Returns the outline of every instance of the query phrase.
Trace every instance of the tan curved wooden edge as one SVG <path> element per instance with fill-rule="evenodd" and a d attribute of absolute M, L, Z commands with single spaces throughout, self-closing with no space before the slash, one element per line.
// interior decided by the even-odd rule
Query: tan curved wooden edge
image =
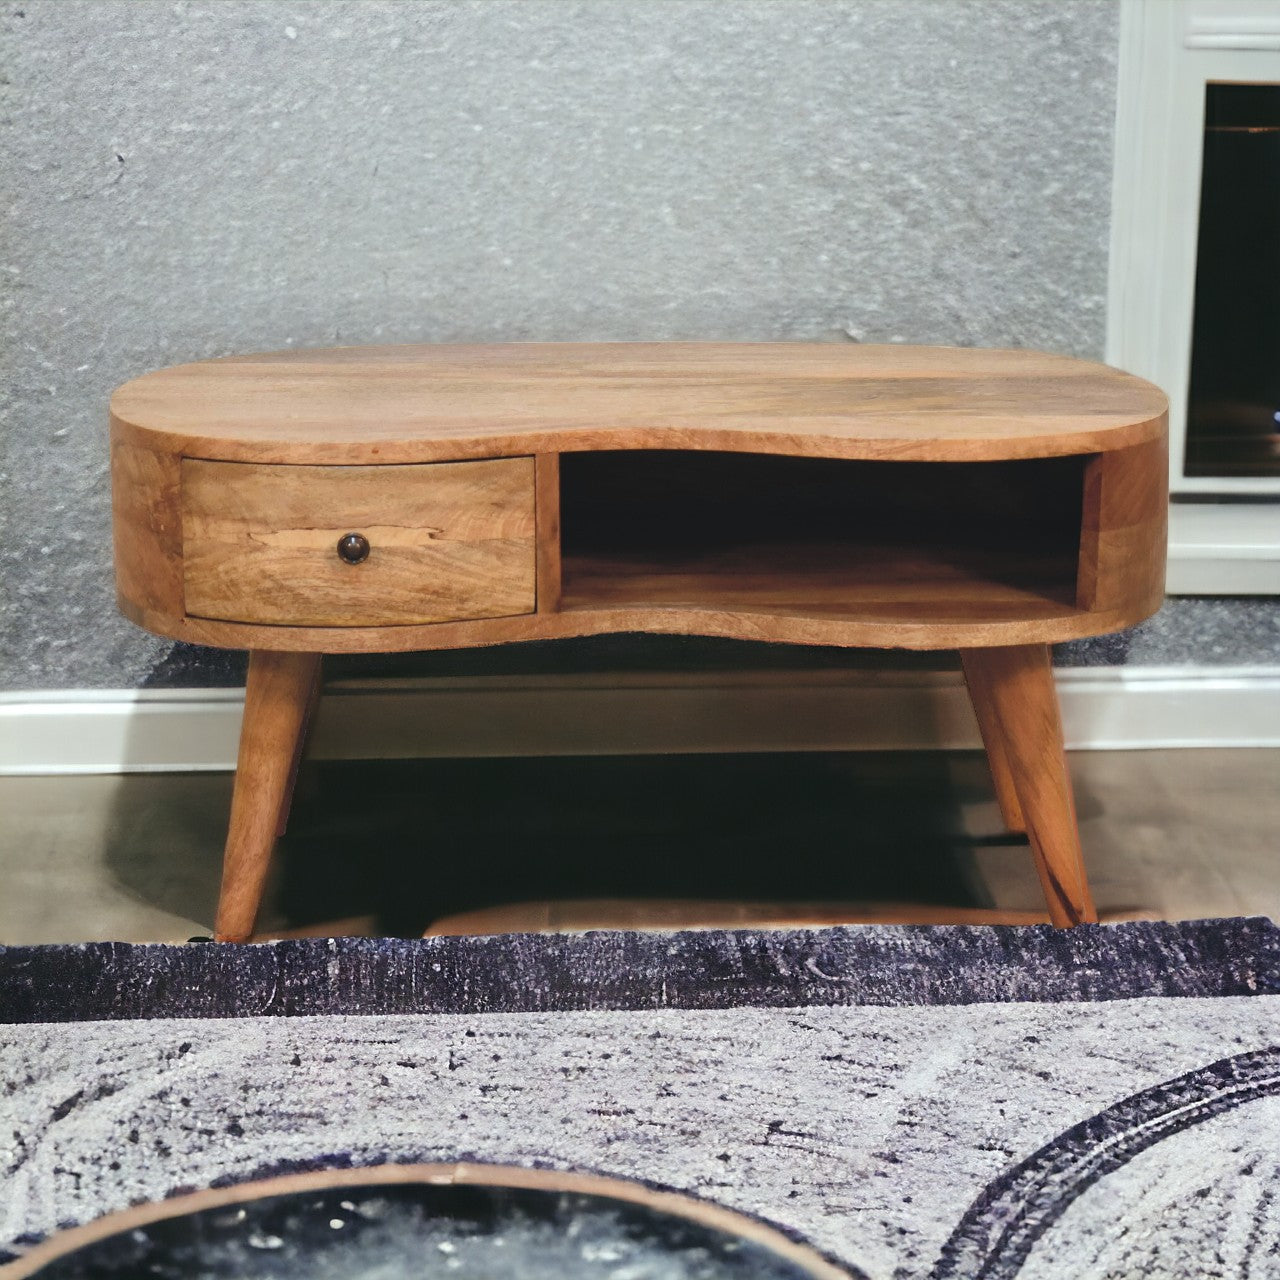
<path fill-rule="evenodd" d="M 762 1221 L 698 1198 L 671 1191 L 660 1191 L 632 1181 L 605 1176 L 463 1162 L 455 1164 L 392 1165 L 307 1172 L 185 1194 L 157 1203 L 139 1205 L 63 1232 L 33 1247 L 16 1262 L 0 1267 L 0 1277 L 24 1278 L 79 1249 L 117 1234 L 202 1211 L 244 1204 L 268 1196 L 383 1185 L 430 1184 L 541 1190 L 614 1199 L 684 1219 L 751 1242 L 794 1265 L 816 1280 L 848 1280 L 849 1272 L 824 1259 L 816 1250 L 796 1242 Z"/>
<path fill-rule="evenodd" d="M 1056 922 L 1093 918 L 1078 862 L 1068 783 L 1046 783 L 1061 741 L 1046 645 L 1133 626 L 1162 600 L 1167 508 L 1166 400 L 1145 381 L 1095 363 L 1034 352 L 819 344 L 511 344 L 296 351 L 204 362 L 146 375 L 117 390 L 110 404 L 118 598 L 124 612 L 145 628 L 180 641 L 251 649 L 250 702 L 217 934 L 247 939 L 269 853 L 267 813 L 287 811 L 288 770 L 272 753 L 296 754 L 305 716 L 291 709 L 320 653 L 448 648 L 619 631 L 699 634 L 781 642 L 966 651 L 966 668 L 1007 821 L 1030 836 Z M 353 532 L 368 543 L 368 555 L 351 564 L 337 554 L 338 540 Z M 247 773 L 262 777 L 261 798 L 240 800 Z"/>

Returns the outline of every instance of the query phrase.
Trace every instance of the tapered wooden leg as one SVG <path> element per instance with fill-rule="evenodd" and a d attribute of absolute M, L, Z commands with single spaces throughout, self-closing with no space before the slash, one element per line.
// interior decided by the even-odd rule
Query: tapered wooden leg
<path fill-rule="evenodd" d="M 1049 648 L 1041 644 L 965 651 L 963 659 L 974 697 L 987 705 L 979 714 L 980 724 L 989 716 L 1003 751 L 1029 837 L 1052 923 L 1062 926 L 1096 921 L 1097 916 L 1087 882 L 1079 840 L 1073 796 L 1065 759 L 1059 706 L 1055 690 Z"/>
<path fill-rule="evenodd" d="M 985 665 L 973 658 L 974 651 L 962 651 L 960 655 L 968 688 L 987 756 L 1000 812 L 1007 829 L 1013 832 L 1026 832 L 1026 824 L 1013 779 L 1008 757 L 1008 751 L 994 711 L 994 699 L 987 682 Z"/>
<path fill-rule="evenodd" d="M 319 654 L 254 651 L 250 655 L 245 707 L 215 930 L 218 941 L 246 941 L 252 934 L 278 829 L 287 811 L 288 798 L 320 663 Z"/>
<path fill-rule="evenodd" d="M 309 728 L 313 721 L 321 690 L 321 663 L 317 659 L 305 710 L 303 722 L 296 739 L 295 749 L 288 782 L 283 794 L 275 832 L 277 840 L 286 833 L 292 803 Z"/>

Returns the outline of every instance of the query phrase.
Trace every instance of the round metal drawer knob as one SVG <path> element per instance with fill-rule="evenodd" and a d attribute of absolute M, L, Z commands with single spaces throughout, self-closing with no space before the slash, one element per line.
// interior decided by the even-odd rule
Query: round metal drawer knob
<path fill-rule="evenodd" d="M 340 538 L 337 544 L 337 553 L 344 562 L 354 565 L 363 562 L 370 554 L 370 543 L 362 534 L 352 532 L 347 534 Z"/>

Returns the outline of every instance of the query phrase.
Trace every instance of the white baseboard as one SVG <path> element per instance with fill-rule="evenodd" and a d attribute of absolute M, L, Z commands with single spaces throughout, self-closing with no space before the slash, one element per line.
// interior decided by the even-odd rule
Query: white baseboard
<path fill-rule="evenodd" d="M 326 687 L 309 749 L 313 758 L 336 759 L 825 750 L 947 750 L 979 747 L 976 725 L 958 672 L 833 672 L 468 678 L 345 682 Z M 147 690 L 0 693 L 0 774 L 58 774 L 228 770 L 234 766 L 243 699 L 241 690 Z M 1280 668 L 1121 668 L 1062 669 L 1058 681 L 1068 747 L 1083 749 L 1280 746 Z"/>
<path fill-rule="evenodd" d="M 1166 589 L 1168 595 L 1280 595 L 1280 504 L 1259 502 L 1250 504 L 1180 503 L 1171 504 Z"/>

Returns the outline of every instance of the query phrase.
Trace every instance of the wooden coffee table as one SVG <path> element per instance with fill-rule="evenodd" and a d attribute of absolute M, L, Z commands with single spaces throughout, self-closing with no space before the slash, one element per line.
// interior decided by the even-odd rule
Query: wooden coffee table
<path fill-rule="evenodd" d="M 322 654 L 455 648 L 606 632 L 645 631 L 843 646 L 960 650 L 1006 824 L 1028 834 L 1051 919 L 1061 926 L 1096 919 L 1082 861 L 1048 645 L 1133 626 L 1162 601 L 1167 509 L 1166 397 L 1151 384 L 1102 365 L 1036 352 L 814 344 L 509 344 L 294 351 L 203 362 L 146 375 L 119 388 L 111 402 L 116 571 L 121 610 L 147 630 L 183 641 L 252 651 L 216 932 L 225 941 L 251 936 L 274 842 L 284 825 Z"/>

